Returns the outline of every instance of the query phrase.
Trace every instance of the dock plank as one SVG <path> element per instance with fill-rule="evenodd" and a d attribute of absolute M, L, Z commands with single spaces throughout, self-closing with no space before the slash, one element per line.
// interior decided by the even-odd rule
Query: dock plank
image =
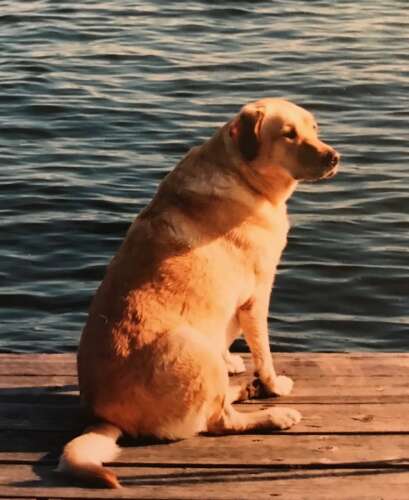
<path fill-rule="evenodd" d="M 288 432 L 293 433 L 352 433 L 356 432 L 365 433 L 383 432 L 392 433 L 409 433 L 409 402 L 390 404 L 342 404 L 342 412 L 338 411 L 340 404 L 302 404 L 298 403 L 291 405 L 303 413 L 303 421 Z M 76 398 L 70 404 L 48 404 L 34 405 L 27 403 L 4 403 L 0 405 L 0 430 L 70 431 L 80 431 L 84 426 L 85 418 Z M 237 410 L 247 412 L 270 407 L 276 404 L 270 401 L 265 402 L 237 404 Z"/>
<path fill-rule="evenodd" d="M 407 472 L 398 468 L 386 468 L 352 469 L 348 468 L 332 469 L 323 468 L 299 470 L 295 469 L 269 470 L 262 468 L 204 468 L 200 469 L 184 468 L 170 468 L 163 470 L 158 468 L 136 467 L 116 467 L 115 471 L 122 480 L 123 488 L 115 491 L 109 490 L 86 488 L 76 485 L 65 489 L 63 479 L 47 467 L 38 467 L 34 470 L 27 466 L 6 466 L 0 470 L 0 486 L 1 496 L 12 498 L 18 495 L 35 495 L 35 498 L 106 499 L 116 498 L 168 500 L 247 500 L 251 498 L 261 500 L 275 498 L 304 500 L 319 499 L 354 499 L 358 500 L 387 498 L 407 500 L 409 485 Z"/>
<path fill-rule="evenodd" d="M 56 473 L 55 468 L 61 448 L 66 441 L 81 431 L 86 421 L 80 408 L 74 354 L 38 354 L 30 355 L 0 354 L 0 499 L 69 498 L 201 499 L 240 500 L 272 498 L 296 499 L 408 499 L 409 485 L 409 353 L 390 354 L 354 353 L 349 354 L 285 353 L 274 356 L 278 371 L 293 376 L 296 382 L 293 394 L 286 398 L 246 402 L 238 405 L 240 411 L 249 411 L 277 404 L 295 407 L 303 413 L 303 422 L 287 432 L 220 437 L 202 436 L 174 443 L 152 443 L 126 439 L 122 441 L 123 451 L 112 466 L 125 486 L 120 490 L 92 489 Z M 249 372 L 246 376 L 251 376 L 250 356 L 244 355 Z"/>
<path fill-rule="evenodd" d="M 409 376 L 409 353 L 301 353 L 280 353 L 273 356 L 277 367 L 277 371 L 284 371 L 290 375 L 318 377 L 323 375 L 356 376 L 368 375 Z M 76 375 L 76 369 L 75 354 L 71 353 L 63 354 L 0 354 L 0 376 L 31 375 L 37 376 L 52 375 Z M 246 362 L 247 366 L 250 366 L 250 357 L 248 353 L 241 353 Z"/>
<path fill-rule="evenodd" d="M 319 374 L 310 373 L 306 374 L 305 365 L 308 365 L 308 361 L 300 365 L 299 373 L 293 368 L 279 370 L 291 376 L 296 380 L 293 392 L 288 398 L 274 400 L 276 404 L 286 403 L 294 401 L 301 404 L 318 403 L 348 403 L 348 399 L 352 403 L 390 403 L 409 402 L 409 367 L 400 366 L 396 373 L 396 366 L 383 366 L 378 359 L 373 368 L 366 366 L 364 371 L 358 362 L 355 370 L 355 374 L 339 375 L 348 371 L 340 369 L 326 374 L 323 368 Z M 26 401 L 36 399 L 36 404 L 49 404 L 51 398 L 67 399 L 78 394 L 76 374 L 54 374 L 46 362 L 36 367 L 36 374 L 14 375 L 10 366 L 7 375 L 0 374 L 0 401 L 21 399 Z M 409 365 L 409 356 L 402 359 Z M 342 358 L 338 358 L 335 364 L 341 364 Z M 365 359 L 365 364 L 368 365 L 369 359 Z M 236 380 L 243 379 L 239 375 Z M 375 367 L 378 374 L 374 374 Z"/>
<path fill-rule="evenodd" d="M 180 466 L 201 467 L 210 466 L 217 467 L 250 466 L 254 467 L 261 466 L 277 467 L 288 466 L 300 467 L 305 466 L 311 467 L 324 464 L 328 466 L 372 466 L 376 464 L 409 466 L 409 436 L 397 434 L 346 434 L 297 435 L 277 433 L 273 435 L 257 435 L 212 437 L 202 436 L 174 443 L 158 444 L 142 444 L 136 441 L 128 441 L 122 444 L 122 452 L 113 465 L 158 466 Z M 54 435 L 55 441 L 51 444 L 45 435 L 42 451 L 30 451 L 30 443 L 21 451 L 10 450 L 5 446 L 1 447 L 0 464 L 33 464 L 39 463 L 56 466 L 60 451 L 69 435 Z"/>

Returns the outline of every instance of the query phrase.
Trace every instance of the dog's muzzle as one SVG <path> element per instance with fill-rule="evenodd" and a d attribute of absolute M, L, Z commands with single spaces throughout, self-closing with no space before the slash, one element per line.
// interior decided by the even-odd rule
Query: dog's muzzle
<path fill-rule="evenodd" d="M 335 168 L 338 164 L 340 159 L 340 155 L 334 150 L 329 150 L 323 157 L 323 163 L 325 167 L 331 169 Z"/>
<path fill-rule="evenodd" d="M 324 169 L 321 179 L 328 179 L 336 175 L 338 171 L 338 167 L 340 159 L 339 153 L 334 150 L 330 150 L 323 156 L 322 161 L 322 165 Z"/>

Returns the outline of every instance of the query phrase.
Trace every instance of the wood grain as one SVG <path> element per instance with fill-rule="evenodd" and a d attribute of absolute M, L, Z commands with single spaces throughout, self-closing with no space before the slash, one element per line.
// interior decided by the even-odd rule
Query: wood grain
<path fill-rule="evenodd" d="M 48 467 L 39 466 L 34 469 L 25 465 L 11 466 L 2 467 L 0 471 L 0 490 L 3 497 L 15 498 L 19 495 L 33 495 L 37 498 L 103 499 L 124 498 L 130 499 L 209 500 L 237 500 L 282 498 L 286 500 L 345 499 L 367 500 L 372 499 L 408 499 L 409 483 L 407 469 L 390 467 L 356 468 L 329 468 L 299 469 L 283 468 L 279 470 L 267 470 L 263 468 L 180 468 L 116 467 L 115 471 L 121 479 L 124 487 L 120 490 L 110 490 L 85 488 L 62 477 Z"/>
<path fill-rule="evenodd" d="M 237 500 L 282 498 L 286 499 L 408 499 L 409 485 L 409 354 L 296 354 L 274 355 L 277 371 L 293 376 L 296 383 L 293 394 L 286 398 L 248 401 L 237 406 L 242 411 L 251 411 L 277 404 L 295 407 L 303 413 L 303 421 L 288 432 L 234 436 L 202 436 L 173 443 L 155 443 L 147 441 L 126 439 L 122 441 L 123 451 L 112 465 L 125 487 L 117 491 L 90 488 L 54 472 L 62 446 L 84 428 L 86 421 L 79 404 L 75 358 L 73 354 L 0 355 L 0 499 L 25 498 L 71 499 L 106 498 L 221 500 Z M 244 355 L 249 374 L 235 377 L 236 382 L 251 375 L 251 362 L 248 355 Z"/>

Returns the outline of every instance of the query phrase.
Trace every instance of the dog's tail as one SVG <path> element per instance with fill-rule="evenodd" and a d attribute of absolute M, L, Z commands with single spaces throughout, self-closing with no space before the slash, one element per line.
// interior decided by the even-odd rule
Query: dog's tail
<path fill-rule="evenodd" d="M 101 463 L 112 461 L 118 454 L 121 451 L 116 442 L 123 433 L 120 429 L 108 423 L 99 423 L 85 430 L 83 434 L 66 444 L 59 462 L 58 470 L 70 474 L 74 476 L 94 483 L 98 483 L 111 488 L 120 488 L 121 486 L 114 472 L 109 469 L 104 467 Z"/>

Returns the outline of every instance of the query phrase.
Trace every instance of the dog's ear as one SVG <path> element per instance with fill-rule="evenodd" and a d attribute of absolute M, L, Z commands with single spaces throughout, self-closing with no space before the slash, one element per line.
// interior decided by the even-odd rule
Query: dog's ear
<path fill-rule="evenodd" d="M 260 109 L 244 108 L 237 117 L 233 121 L 230 128 L 230 135 L 237 146 L 243 158 L 247 161 L 252 161 L 257 157 L 260 146 L 260 127 L 264 114 Z"/>

